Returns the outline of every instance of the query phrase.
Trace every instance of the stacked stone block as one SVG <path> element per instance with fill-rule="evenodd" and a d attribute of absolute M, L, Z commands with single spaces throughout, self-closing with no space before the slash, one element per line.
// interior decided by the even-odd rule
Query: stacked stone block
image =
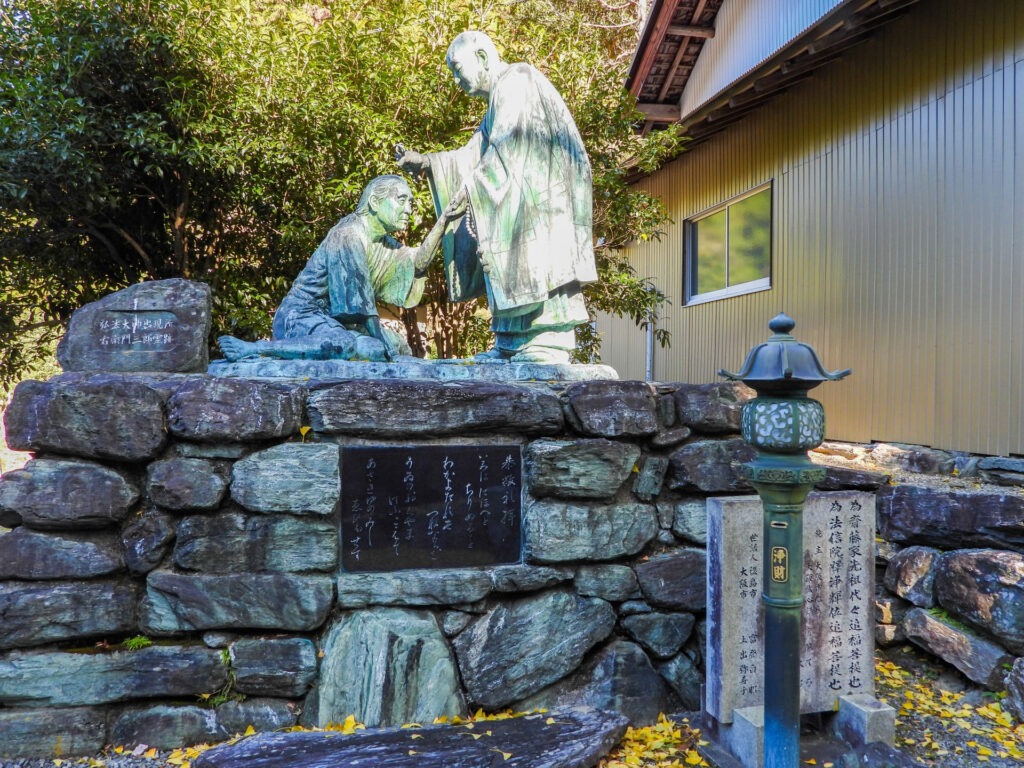
<path fill-rule="evenodd" d="M 883 581 L 885 589 L 876 602 L 876 641 L 882 646 L 908 641 L 959 670 L 966 678 L 993 691 L 1007 690 L 1004 707 L 1024 721 L 1024 492 L 1024 463 L 1019 459 L 970 457 L 905 446 L 888 449 L 901 464 L 913 459 L 914 467 L 945 478 L 941 483 L 889 485 L 878 491 L 879 533 L 886 540 Z"/>

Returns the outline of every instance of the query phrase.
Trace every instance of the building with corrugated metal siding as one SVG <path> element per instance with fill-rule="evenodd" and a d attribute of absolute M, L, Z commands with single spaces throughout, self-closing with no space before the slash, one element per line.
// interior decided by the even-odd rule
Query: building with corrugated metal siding
<path fill-rule="evenodd" d="M 647 367 L 657 381 L 715 382 L 719 368 L 738 369 L 751 346 L 768 338 L 767 321 L 781 310 L 796 318 L 796 337 L 815 346 L 827 368 L 853 368 L 850 378 L 814 391 L 827 408 L 829 440 L 904 442 L 995 455 L 1024 454 L 1024 1 L 1010 0 L 656 0 L 643 31 L 628 82 L 653 130 L 660 122 L 681 121 L 693 140 L 687 152 L 636 184 L 663 199 L 673 218 L 660 240 L 630 247 L 628 257 L 642 276 L 649 276 L 672 300 L 659 322 L 671 332 L 671 346 L 646 359 L 644 333 L 627 319 L 598 317 L 603 359 L 625 378 L 644 378 Z"/>

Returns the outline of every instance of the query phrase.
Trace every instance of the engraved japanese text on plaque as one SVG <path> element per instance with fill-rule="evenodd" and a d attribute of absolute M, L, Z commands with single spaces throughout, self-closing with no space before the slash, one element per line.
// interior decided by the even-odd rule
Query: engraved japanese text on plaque
<path fill-rule="evenodd" d="M 342 564 L 345 571 L 391 571 L 400 569 L 470 567 L 520 562 L 521 552 L 522 468 L 521 445 L 430 445 L 395 447 L 343 447 L 341 454 L 342 498 L 341 520 Z"/>

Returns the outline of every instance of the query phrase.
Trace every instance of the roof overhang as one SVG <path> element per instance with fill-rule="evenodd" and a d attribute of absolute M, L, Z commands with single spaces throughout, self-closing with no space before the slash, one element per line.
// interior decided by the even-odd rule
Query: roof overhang
<path fill-rule="evenodd" d="M 874 31 L 901 15 L 919 0 L 845 0 L 798 36 L 685 116 L 680 112 L 681 97 L 705 40 L 713 36 L 713 28 L 722 0 L 655 0 L 644 26 L 626 83 L 627 88 L 638 98 L 637 106 L 644 115 L 643 130 L 680 122 L 691 144 L 707 138 L 842 55 L 845 51 L 869 38 Z M 681 30 L 686 26 L 712 30 L 712 34 L 701 38 Z M 682 24 L 681 19 L 689 19 L 691 24 Z"/>

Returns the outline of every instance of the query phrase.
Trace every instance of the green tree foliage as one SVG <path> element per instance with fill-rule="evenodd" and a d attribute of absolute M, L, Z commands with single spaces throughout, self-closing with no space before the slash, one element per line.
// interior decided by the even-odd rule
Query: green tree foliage
<path fill-rule="evenodd" d="M 631 131 L 638 116 L 621 87 L 640 21 L 640 0 L 606 6 L 602 0 L 335 0 L 314 4 L 275 0 L 0 0 L 0 335 L 0 382 L 13 380 L 58 333 L 75 307 L 138 280 L 183 276 L 211 283 L 215 297 L 215 330 L 248 337 L 267 336 L 272 312 L 312 250 L 339 216 L 353 209 L 364 184 L 375 175 L 394 171 L 394 143 L 423 151 L 455 147 L 467 139 L 482 115 L 483 105 L 458 91 L 444 65 L 446 46 L 459 31 L 474 27 L 490 33 L 510 61 L 527 60 L 544 70 L 564 95 L 585 139 L 594 166 L 596 230 L 602 283 L 587 289 L 591 307 L 644 320 L 665 298 L 631 270 L 616 250 L 630 240 L 655 236 L 666 217 L 661 203 L 625 185 L 624 163 L 645 168 L 679 149 L 680 137 L 670 130 L 641 139 Z M 436 273 L 430 280 L 428 338 L 411 337 L 415 349 L 444 356 L 466 354 L 486 336 L 486 317 L 476 305 L 448 305 L 441 276 Z M 418 184 L 417 212 L 408 239 L 417 243 L 433 220 L 426 185 Z"/>

